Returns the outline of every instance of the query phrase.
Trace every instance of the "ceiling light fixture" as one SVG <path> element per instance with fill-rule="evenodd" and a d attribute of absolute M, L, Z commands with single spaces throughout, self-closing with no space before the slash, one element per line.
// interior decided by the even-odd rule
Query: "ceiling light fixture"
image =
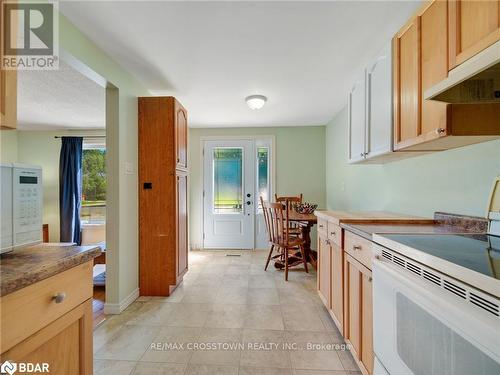
<path fill-rule="evenodd" d="M 245 100 L 250 109 L 254 110 L 261 109 L 267 101 L 267 97 L 263 95 L 253 95 L 246 97 L 246 99 Z"/>

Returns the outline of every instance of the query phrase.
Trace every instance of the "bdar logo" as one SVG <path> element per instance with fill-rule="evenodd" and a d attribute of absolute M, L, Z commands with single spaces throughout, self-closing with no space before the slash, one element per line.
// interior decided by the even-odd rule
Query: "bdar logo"
<path fill-rule="evenodd" d="M 13 375 L 17 370 L 17 364 L 9 361 L 4 361 L 0 367 L 0 371 L 2 374 L 6 374 Z"/>

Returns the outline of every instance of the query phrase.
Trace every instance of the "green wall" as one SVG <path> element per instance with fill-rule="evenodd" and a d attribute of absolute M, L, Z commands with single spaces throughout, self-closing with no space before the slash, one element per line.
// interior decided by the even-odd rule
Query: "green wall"
<path fill-rule="evenodd" d="M 203 242 L 202 238 L 203 228 L 203 207 L 202 203 L 203 179 L 203 173 L 201 151 L 201 137 L 228 136 L 275 136 L 275 175 L 276 181 L 275 192 L 282 195 L 291 195 L 303 192 L 305 201 L 317 203 L 321 209 L 326 206 L 325 179 L 325 127 L 320 125 L 315 127 L 285 127 L 263 128 L 215 128 L 209 129 L 189 128 L 189 148 L 188 153 L 190 168 L 189 193 L 190 199 L 189 206 L 190 242 L 191 248 L 200 248 Z"/>
<path fill-rule="evenodd" d="M 382 165 L 351 165 L 347 164 L 348 128 L 346 107 L 326 126 L 326 171 L 327 203 L 328 209 L 365 210 L 389 210 L 395 212 L 431 217 L 435 211 L 439 211 L 484 216 L 493 178 L 500 175 L 500 140 L 492 141 L 451 150 L 423 155 Z"/>

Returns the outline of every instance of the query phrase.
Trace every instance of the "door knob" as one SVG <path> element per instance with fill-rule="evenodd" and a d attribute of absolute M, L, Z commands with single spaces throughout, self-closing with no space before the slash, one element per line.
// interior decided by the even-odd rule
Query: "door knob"
<path fill-rule="evenodd" d="M 252 196 L 251 195 L 250 193 L 246 193 L 248 194 L 246 195 L 248 198 Z"/>
<path fill-rule="evenodd" d="M 246 203 L 247 205 L 251 205 L 251 201 L 247 201 Z"/>

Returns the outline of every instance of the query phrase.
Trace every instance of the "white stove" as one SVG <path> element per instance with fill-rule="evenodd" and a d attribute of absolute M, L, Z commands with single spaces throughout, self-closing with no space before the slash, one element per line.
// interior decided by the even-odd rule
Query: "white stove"
<path fill-rule="evenodd" d="M 376 256 L 373 265 L 374 345 L 375 356 L 374 375 L 441 375 L 500 374 L 500 177 L 494 182 L 488 207 L 489 233 L 481 234 L 387 234 L 374 236 Z"/>

